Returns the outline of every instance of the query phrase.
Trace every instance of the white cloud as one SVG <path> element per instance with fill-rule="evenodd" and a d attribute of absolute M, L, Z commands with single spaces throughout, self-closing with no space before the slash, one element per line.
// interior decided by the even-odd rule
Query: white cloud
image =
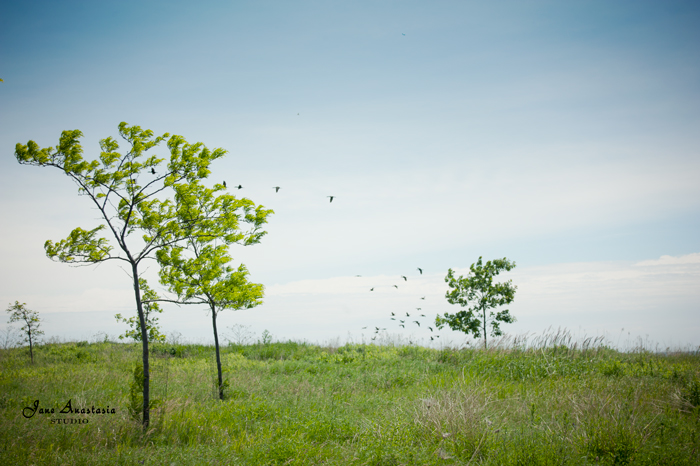
<path fill-rule="evenodd" d="M 669 266 L 688 265 L 695 266 L 700 265 L 700 253 L 694 253 L 676 257 L 675 256 L 663 255 L 659 259 L 642 261 L 634 264 L 635 267 L 646 267 Z"/>

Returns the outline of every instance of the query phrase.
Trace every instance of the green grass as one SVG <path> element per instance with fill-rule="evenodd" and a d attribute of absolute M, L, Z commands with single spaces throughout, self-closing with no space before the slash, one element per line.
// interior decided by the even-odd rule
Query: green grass
<path fill-rule="evenodd" d="M 37 348 L 33 366 L 24 347 L 0 351 L 0 464 L 139 465 L 205 464 L 294 465 L 330 464 L 345 465 L 617 465 L 700 465 L 700 354 L 688 352 L 661 355 L 641 350 L 624 354 L 593 342 L 581 345 L 555 339 L 528 346 L 518 344 L 486 350 L 436 350 L 415 346 L 347 345 L 336 349 L 291 342 L 224 346 L 222 358 L 227 384 L 225 401 L 215 399 L 213 347 L 199 345 L 167 344 L 152 345 L 152 397 L 160 401 L 146 434 L 129 413 L 130 387 L 140 355 L 139 345 L 104 342 L 49 344 Z M 97 415 L 57 414 L 70 398 L 72 407 L 115 408 L 116 413 Z M 38 399 L 41 407 L 55 407 L 56 413 L 24 418 L 21 411 Z M 51 419 L 89 419 L 87 424 L 52 425 Z"/>

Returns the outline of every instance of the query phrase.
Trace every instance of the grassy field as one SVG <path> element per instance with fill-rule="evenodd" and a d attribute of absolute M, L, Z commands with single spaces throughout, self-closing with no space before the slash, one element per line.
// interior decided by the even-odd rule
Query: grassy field
<path fill-rule="evenodd" d="M 24 347 L 0 351 L 0 464 L 132 465 L 241 464 L 309 465 L 318 464 L 357 465 L 614 465 L 700 465 L 700 354 L 694 352 L 659 354 L 643 350 L 621 353 L 594 342 L 576 346 L 559 334 L 527 348 L 514 344 L 487 350 L 437 350 L 414 346 L 345 345 L 336 349 L 286 341 L 223 347 L 227 399 L 215 400 L 213 347 L 198 345 L 166 344 L 153 346 L 152 396 L 158 400 L 149 432 L 144 433 L 130 412 L 135 368 L 141 354 L 139 345 L 107 342 L 46 344 L 37 349 L 33 366 Z M 70 401 L 71 413 L 60 413 Z M 74 413 L 86 407 L 91 413 Z M 106 413 L 92 413 L 92 406 Z"/>

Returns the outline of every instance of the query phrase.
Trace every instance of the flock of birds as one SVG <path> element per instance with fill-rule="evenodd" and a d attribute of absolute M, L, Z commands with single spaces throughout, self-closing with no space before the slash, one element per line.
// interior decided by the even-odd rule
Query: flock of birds
<path fill-rule="evenodd" d="M 409 318 L 411 318 L 411 314 L 407 311 L 405 316 L 397 316 L 395 312 L 391 312 L 390 320 L 399 322 L 399 327 L 404 328 L 408 324 L 414 323 L 420 328 L 422 323 L 418 320 L 414 320 L 409 322 Z M 385 331 L 388 329 L 386 328 L 375 327 L 374 337 L 370 340 L 375 340 L 380 331 Z M 419 314 L 414 313 L 413 316 L 415 318 L 419 317 L 426 318 L 426 315 L 421 313 Z M 440 336 L 436 334 L 430 337 L 431 342 L 432 341 Z M 404 275 L 399 276 L 407 283 L 408 278 Z M 432 327 L 426 326 L 432 333 L 436 330 Z M 423 273 L 422 268 L 418 267 L 417 269 L 422 276 Z M 416 311 L 421 312 L 423 308 L 419 307 L 415 307 Z M 425 295 L 419 299 L 422 300 L 426 300 Z M 369 291 L 374 291 L 376 287 L 372 287 Z M 394 284 L 393 287 L 399 289 L 398 285 Z M 362 327 L 363 330 L 369 327 Z M 356 275 L 356 277 L 361 277 L 361 275 Z"/>
<path fill-rule="evenodd" d="M 282 188 L 279 186 L 274 186 L 276 187 L 272 187 L 272 189 L 275 189 L 276 194 Z M 330 201 L 332 203 L 334 198 L 338 196 L 325 196 L 330 199 L 329 203 Z M 234 186 L 233 188 L 238 189 L 243 189 L 243 186 L 239 184 L 238 186 Z M 222 182 L 224 188 L 227 188 L 227 184 L 225 180 Z M 152 173 L 155 174 L 155 172 L 152 168 Z"/>

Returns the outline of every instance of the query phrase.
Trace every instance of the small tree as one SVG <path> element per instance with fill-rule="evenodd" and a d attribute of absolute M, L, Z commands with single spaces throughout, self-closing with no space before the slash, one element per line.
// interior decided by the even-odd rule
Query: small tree
<path fill-rule="evenodd" d="M 149 341 L 158 342 L 164 342 L 166 339 L 165 335 L 161 333 L 158 322 L 158 318 L 153 315 L 156 313 L 162 313 L 162 310 L 156 301 L 158 297 L 157 293 L 149 287 L 145 279 L 139 278 L 139 285 L 142 292 L 142 301 L 147 332 Z M 119 335 L 119 339 L 130 338 L 136 341 L 142 341 L 142 334 L 140 325 L 140 321 L 137 316 L 132 316 L 127 319 L 119 313 L 114 316 L 118 322 L 122 322 L 128 324 L 130 328 L 125 334 Z"/>
<path fill-rule="evenodd" d="M 483 266 L 481 256 L 478 261 L 470 266 L 469 276 L 456 278 L 453 270 L 449 269 L 445 280 L 451 289 L 446 294 L 446 298 L 450 304 L 459 304 L 463 309 L 454 314 L 445 313 L 444 316 L 437 316 L 435 323 L 438 328 L 448 325 L 452 330 L 461 331 L 467 334 L 472 334 L 478 339 L 483 332 L 484 342 L 484 348 L 487 348 L 487 325 L 491 324 L 491 336 L 501 336 L 500 323 L 514 323 L 515 319 L 507 309 L 495 313 L 492 311 L 487 314 L 487 310 L 511 303 L 514 299 L 514 295 L 517 287 L 512 285 L 512 281 L 501 283 L 493 283 L 493 278 L 502 271 L 509 271 L 515 267 L 515 263 L 504 258 L 486 262 Z"/>
<path fill-rule="evenodd" d="M 33 346 L 37 341 L 40 336 L 45 332 L 39 329 L 41 320 L 38 313 L 27 308 L 25 303 L 20 303 L 16 300 L 14 305 L 10 305 L 6 310 L 10 315 L 9 323 L 18 322 L 23 322 L 24 324 L 20 329 L 24 334 L 24 341 L 29 344 L 31 362 L 33 363 Z"/>
<path fill-rule="evenodd" d="M 240 216 L 230 216 L 226 221 L 222 221 L 220 225 L 228 225 L 226 229 L 212 235 L 201 234 L 196 226 L 191 229 L 189 239 L 184 243 L 161 249 L 156 255 L 160 264 L 160 282 L 178 296 L 173 302 L 180 304 L 206 304 L 211 313 L 215 347 L 219 399 L 224 399 L 224 389 L 217 324 L 218 313 L 226 309 L 248 309 L 261 304 L 264 290 L 263 285 L 247 282 L 248 271 L 242 263 L 236 270 L 229 265 L 232 259 L 228 253 L 229 244 L 256 245 L 267 232 L 260 230 L 272 210 L 266 210 L 247 199 L 238 199 L 228 194 L 215 195 L 226 188 L 222 185 L 215 185 L 212 190 L 198 184 L 192 186 L 192 192 L 199 193 L 192 199 L 198 199 L 197 205 L 192 204 L 188 198 L 180 197 L 176 199 L 181 225 L 192 225 L 191 218 L 202 217 L 202 211 L 214 216 L 229 203 L 233 202 L 240 206 L 242 211 Z M 246 232 L 239 231 L 239 224 L 243 220 L 251 225 L 251 229 Z"/>

